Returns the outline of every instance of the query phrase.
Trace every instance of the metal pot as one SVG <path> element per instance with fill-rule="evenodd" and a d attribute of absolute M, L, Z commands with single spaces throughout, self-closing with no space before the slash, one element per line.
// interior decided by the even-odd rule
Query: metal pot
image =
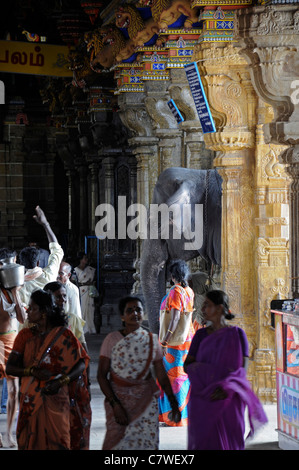
<path fill-rule="evenodd" d="M 14 262 L 14 257 L 4 259 L 0 260 L 2 264 L 0 267 L 0 284 L 5 288 L 10 288 L 23 285 L 24 283 L 25 270 L 24 266 L 18 264 Z"/>

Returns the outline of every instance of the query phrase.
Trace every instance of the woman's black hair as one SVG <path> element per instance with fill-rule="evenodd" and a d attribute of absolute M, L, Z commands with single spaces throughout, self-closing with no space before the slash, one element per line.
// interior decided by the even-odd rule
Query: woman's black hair
<path fill-rule="evenodd" d="M 186 287 L 188 286 L 188 282 L 187 280 L 189 276 L 189 269 L 185 261 L 181 260 L 177 260 L 172 262 L 169 269 L 172 276 L 176 281 L 180 283 L 182 287 Z"/>
<path fill-rule="evenodd" d="M 212 290 L 205 293 L 206 297 L 210 300 L 216 305 L 221 305 L 223 306 L 225 319 L 230 320 L 231 320 L 236 316 L 230 312 L 229 307 L 229 298 L 227 294 L 224 291 L 220 290 Z"/>
<path fill-rule="evenodd" d="M 47 292 L 41 289 L 38 289 L 31 294 L 31 298 L 38 306 L 40 311 L 45 313 L 48 321 L 52 327 L 65 326 L 68 324 L 66 315 L 64 313 L 63 309 L 62 309 L 56 305 L 54 297 L 52 293 L 48 291 Z"/>
<path fill-rule="evenodd" d="M 120 299 L 119 304 L 119 309 L 120 315 L 123 315 L 125 310 L 125 308 L 128 302 L 136 300 L 134 301 L 136 301 L 140 302 L 142 305 L 143 307 L 143 301 L 137 296 L 127 296 Z"/>

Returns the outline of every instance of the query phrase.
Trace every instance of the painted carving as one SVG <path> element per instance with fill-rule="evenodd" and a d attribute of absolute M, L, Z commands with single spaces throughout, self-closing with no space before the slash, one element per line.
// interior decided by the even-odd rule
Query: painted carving
<path fill-rule="evenodd" d="M 134 45 L 132 41 L 128 41 L 119 30 L 113 24 L 108 26 L 104 26 L 94 31 L 94 33 L 88 39 L 87 49 L 90 55 L 90 66 L 94 71 L 99 72 L 104 68 L 109 68 L 118 63 L 129 58 L 134 52 Z"/>
<path fill-rule="evenodd" d="M 274 151 L 270 146 L 269 152 L 262 158 L 263 172 L 263 178 L 268 179 L 286 177 L 285 172 L 285 167 L 283 164 L 279 163 L 277 156 Z"/>
<path fill-rule="evenodd" d="M 79 49 L 75 49 L 69 53 L 68 57 L 69 65 L 69 69 L 73 71 L 73 76 L 72 85 L 79 88 L 84 88 L 91 81 L 93 73 L 90 68 L 89 60 L 88 56 L 84 52 Z"/>
<path fill-rule="evenodd" d="M 188 0 L 141 0 L 140 4 L 151 8 L 152 16 L 158 25 L 160 30 L 165 30 L 169 27 L 173 27 L 174 23 L 176 23 L 181 17 L 182 21 L 180 27 L 182 26 L 186 29 L 191 29 L 193 24 L 198 22 L 198 18 L 199 10 L 196 8 L 191 8 L 191 2 Z"/>
<path fill-rule="evenodd" d="M 142 46 L 148 44 L 151 40 L 155 42 L 157 38 L 156 36 L 159 32 L 159 28 L 157 24 L 152 17 L 144 20 L 136 7 L 129 5 L 124 4 L 118 8 L 115 14 L 116 19 L 115 22 L 116 26 L 121 29 L 127 30 L 128 37 L 133 40 L 135 47 Z"/>

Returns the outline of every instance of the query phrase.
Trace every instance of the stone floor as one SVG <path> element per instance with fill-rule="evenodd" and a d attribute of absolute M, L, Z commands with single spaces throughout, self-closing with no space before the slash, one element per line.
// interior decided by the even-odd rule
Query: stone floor
<path fill-rule="evenodd" d="M 92 420 L 90 446 L 90 450 L 101 450 L 102 443 L 104 438 L 105 430 L 105 416 L 103 402 L 103 395 L 96 381 L 96 375 L 99 351 L 102 339 L 102 335 L 87 335 L 87 340 L 91 361 L 90 370 L 91 380 L 92 410 L 93 416 Z M 276 430 L 276 405 L 265 405 L 265 411 L 269 420 L 266 426 L 256 435 L 252 441 L 247 443 L 246 449 L 251 450 L 280 450 L 278 446 L 278 436 Z M 174 450 L 178 451 L 182 450 L 186 450 L 186 427 L 175 428 L 169 427 L 160 427 L 160 450 Z M 6 414 L 0 414 L 0 432 L 4 434 L 6 423 Z M 2 382 L 0 382 L 0 393 L 2 388 Z"/>

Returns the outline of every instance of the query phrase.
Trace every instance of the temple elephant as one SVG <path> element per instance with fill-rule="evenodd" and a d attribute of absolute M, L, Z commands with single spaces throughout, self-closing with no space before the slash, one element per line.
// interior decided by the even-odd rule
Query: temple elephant
<path fill-rule="evenodd" d="M 216 265 L 221 266 L 221 245 L 222 179 L 216 170 L 197 170 L 178 167 L 166 169 L 159 177 L 154 189 L 153 199 L 149 211 L 147 236 L 143 241 L 140 268 L 141 284 L 150 330 L 155 333 L 159 333 L 159 309 L 161 301 L 166 292 L 167 268 L 172 260 L 177 259 L 190 260 L 200 255 L 207 262 L 208 266 Z M 189 220 L 189 227 L 181 225 L 180 239 L 177 232 L 170 230 L 168 235 L 168 227 L 175 225 L 177 231 L 179 224 L 170 217 L 160 217 L 157 229 L 158 236 L 155 236 L 156 231 L 151 228 L 151 236 L 149 227 L 153 220 L 150 209 L 155 208 L 165 203 L 168 207 L 175 205 L 182 208 L 187 205 L 192 208 L 192 216 Z M 195 234 L 196 218 L 195 206 L 199 208 L 201 204 L 202 212 L 201 226 L 202 234 L 202 245 L 190 249 L 190 230 Z"/>

